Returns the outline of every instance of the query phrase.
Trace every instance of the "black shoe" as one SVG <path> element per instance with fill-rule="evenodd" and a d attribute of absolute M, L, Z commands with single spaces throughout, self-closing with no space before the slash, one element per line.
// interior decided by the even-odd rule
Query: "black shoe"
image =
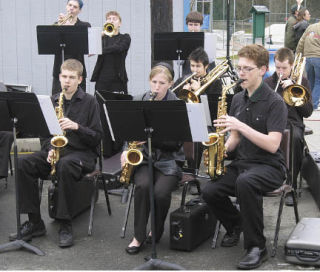
<path fill-rule="evenodd" d="M 236 226 L 238 227 L 235 227 L 232 233 L 228 232 L 225 234 L 222 240 L 221 245 L 223 247 L 232 247 L 237 245 L 240 239 L 240 235 L 242 231 L 242 230 L 240 226 Z"/>
<path fill-rule="evenodd" d="M 40 222 L 36 224 L 33 223 L 29 221 L 25 221 L 21 226 L 21 239 L 25 241 L 31 241 L 32 239 L 32 237 L 38 237 L 42 236 L 46 234 L 46 229 L 43 220 L 40 220 Z M 13 233 L 9 235 L 9 240 L 12 241 L 13 241 L 17 239 L 17 233 Z"/>
<path fill-rule="evenodd" d="M 141 246 L 135 246 L 129 247 L 129 246 L 125 249 L 127 253 L 131 255 L 138 254 L 140 251 L 144 243 L 144 241 L 139 245 Z"/>
<path fill-rule="evenodd" d="M 261 249 L 258 247 L 252 247 L 251 249 L 247 250 L 247 252 L 246 254 L 239 263 L 238 266 L 239 269 L 254 269 L 259 267 L 262 263 L 268 259 L 268 253 L 266 248 Z"/>
<path fill-rule="evenodd" d="M 61 224 L 59 232 L 59 247 L 65 248 L 63 247 L 69 247 L 73 245 L 73 241 L 72 226 L 71 222 L 69 223 L 61 223 Z"/>
<path fill-rule="evenodd" d="M 287 194 L 285 198 L 285 205 L 288 206 L 293 206 L 293 198 L 291 194 Z M 296 199 L 297 201 L 297 198 Z"/>

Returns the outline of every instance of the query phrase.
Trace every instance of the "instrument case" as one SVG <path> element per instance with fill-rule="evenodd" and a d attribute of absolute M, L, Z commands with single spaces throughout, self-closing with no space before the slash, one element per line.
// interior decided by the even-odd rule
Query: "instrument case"
<path fill-rule="evenodd" d="M 295 228 L 291 233 L 286 243 L 285 248 L 285 253 L 286 261 L 290 263 L 306 265 L 319 266 L 320 264 L 320 218 L 302 218 Z"/>
<path fill-rule="evenodd" d="M 200 186 L 198 180 L 191 180 L 193 181 L 185 182 L 184 184 L 181 203 L 180 207 L 174 211 L 170 215 L 170 248 L 173 249 L 188 251 L 191 251 L 199 245 L 210 237 L 214 233 L 215 227 L 217 221 L 213 214 L 205 202 L 199 198 L 193 199 L 185 203 L 186 194 L 188 190 L 188 186 L 193 183 L 197 186 L 200 195 Z"/>

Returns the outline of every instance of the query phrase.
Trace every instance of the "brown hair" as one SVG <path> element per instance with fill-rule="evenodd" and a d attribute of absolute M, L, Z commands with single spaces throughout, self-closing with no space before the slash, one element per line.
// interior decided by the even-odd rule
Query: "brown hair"
<path fill-rule="evenodd" d="M 153 80 L 151 79 L 158 74 L 163 73 L 167 78 L 169 83 L 173 81 L 173 76 L 170 70 L 165 66 L 160 64 L 161 65 L 156 65 L 152 68 L 150 73 L 149 76 L 149 80 Z"/>
<path fill-rule="evenodd" d="M 304 20 L 304 17 L 307 10 L 306 8 L 302 8 L 300 9 L 299 9 L 297 17 L 297 20 L 298 22 Z"/>
<path fill-rule="evenodd" d="M 116 11 L 110 11 L 108 12 L 107 12 L 105 16 L 106 16 L 106 20 L 110 15 L 117 16 L 119 19 L 121 23 L 121 18 L 120 14 Z"/>
<path fill-rule="evenodd" d="M 247 58 L 254 61 L 257 66 L 257 67 L 261 68 L 260 67 L 264 66 L 268 67 L 269 63 L 269 54 L 268 52 L 263 46 L 255 44 L 252 44 L 242 47 L 238 53 L 238 56 L 241 57 Z"/>
<path fill-rule="evenodd" d="M 292 65 L 294 62 L 294 54 L 292 50 L 288 48 L 284 47 L 277 50 L 274 56 L 274 60 L 279 60 L 277 61 L 283 62 L 287 60 L 288 60 L 290 65 Z"/>
<path fill-rule="evenodd" d="M 186 24 L 188 24 L 190 22 L 200 23 L 201 26 L 203 23 L 203 15 L 199 12 L 195 11 L 191 11 L 193 12 L 188 13 L 186 17 Z"/>
<path fill-rule="evenodd" d="M 62 64 L 60 70 L 76 71 L 78 76 L 78 77 L 82 76 L 83 70 L 83 65 L 78 60 L 74 59 L 66 59 Z"/>

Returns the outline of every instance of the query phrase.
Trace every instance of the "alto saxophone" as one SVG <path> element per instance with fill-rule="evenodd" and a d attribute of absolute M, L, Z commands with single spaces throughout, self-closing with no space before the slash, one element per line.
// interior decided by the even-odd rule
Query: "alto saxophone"
<path fill-rule="evenodd" d="M 209 142 L 203 142 L 202 144 L 207 147 L 203 152 L 204 160 L 204 164 L 207 168 L 207 172 L 213 181 L 220 176 L 224 175 L 225 171 L 224 161 L 225 145 L 225 134 L 220 132 L 226 127 L 217 127 L 215 133 L 209 133 Z M 240 79 L 232 84 L 223 87 L 221 97 L 218 103 L 217 118 L 218 119 L 223 115 L 227 115 L 227 103 L 226 99 L 228 91 L 232 88 L 237 84 L 240 84 L 243 80 Z"/>
<path fill-rule="evenodd" d="M 54 176 L 56 172 L 56 165 L 60 158 L 60 149 L 64 147 L 68 144 L 68 140 L 65 136 L 65 132 L 63 132 L 63 135 L 56 135 L 50 140 L 51 144 L 54 148 L 53 154 L 51 160 L 51 171 L 49 175 Z M 58 121 L 59 119 L 64 118 L 63 105 L 63 101 L 65 90 L 66 89 L 63 89 L 60 94 L 59 98 L 58 105 L 55 109 L 57 117 Z"/>
<path fill-rule="evenodd" d="M 129 183 L 133 172 L 133 168 L 141 163 L 143 159 L 143 155 L 141 151 L 137 147 L 142 144 L 137 141 L 133 141 L 128 143 L 128 150 L 126 156 L 126 162 L 122 170 L 120 177 L 120 182 L 123 183 Z M 158 93 L 154 92 L 151 92 L 149 101 L 153 101 L 156 97 Z"/>

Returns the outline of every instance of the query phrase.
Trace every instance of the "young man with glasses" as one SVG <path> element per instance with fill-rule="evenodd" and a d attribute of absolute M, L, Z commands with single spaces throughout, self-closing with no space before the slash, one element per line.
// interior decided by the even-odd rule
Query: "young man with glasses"
<path fill-rule="evenodd" d="M 269 258 L 266 247 L 266 239 L 263 233 L 263 195 L 280 187 L 284 180 L 286 169 L 284 158 L 279 148 L 283 132 L 286 126 L 287 118 L 287 110 L 283 99 L 262 81 L 268 67 L 269 53 L 265 48 L 259 45 L 253 44 L 244 47 L 238 52 L 239 59 L 237 68 L 239 73 L 239 77 L 244 80 L 240 85 L 244 90 L 234 95 L 229 115 L 224 115 L 214 121 L 214 126 L 223 128 L 222 133 L 231 132 L 225 144 L 226 153 L 236 150 L 236 157 L 226 168 L 226 173 L 214 182 L 209 182 L 203 190 L 203 198 L 223 225 L 227 231 L 222 241 L 222 246 L 227 247 L 236 246 L 243 231 L 245 254 L 238 264 L 239 269 L 253 269 L 258 267 Z M 240 206 L 240 212 L 232 203 L 229 196 L 235 196 Z"/>
<path fill-rule="evenodd" d="M 292 184 L 295 189 L 297 188 L 297 177 L 301 167 L 303 156 L 304 140 L 304 127 L 303 118 L 307 118 L 312 114 L 313 110 L 312 99 L 301 106 L 291 106 L 287 104 L 288 112 L 288 118 L 287 127 L 289 127 L 291 122 L 293 129 L 293 140 L 294 144 L 293 167 L 293 184 Z M 271 88 L 281 96 L 283 96 L 284 89 L 294 83 L 290 78 L 291 72 L 293 67 L 294 59 L 294 54 L 292 50 L 284 47 L 279 49 L 275 54 L 274 58 L 276 70 L 273 75 L 265 79 L 265 81 L 269 86 Z M 301 83 L 309 93 L 309 96 L 311 96 L 310 92 L 310 88 L 308 80 L 304 77 L 302 77 L 302 81 Z M 293 200 L 291 194 L 287 194 L 285 202 L 287 206 L 293 206 Z M 279 80 L 281 74 L 281 78 L 279 82 Z"/>

